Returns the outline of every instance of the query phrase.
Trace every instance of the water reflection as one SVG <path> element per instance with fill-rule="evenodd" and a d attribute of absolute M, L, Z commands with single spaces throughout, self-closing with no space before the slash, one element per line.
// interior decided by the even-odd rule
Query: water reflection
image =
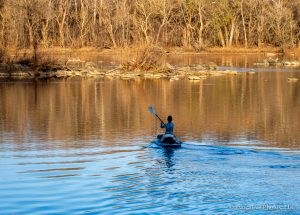
<path fill-rule="evenodd" d="M 169 171 L 172 171 L 172 168 L 175 164 L 173 160 L 174 152 L 175 149 L 167 147 L 163 148 L 162 147 L 163 162 L 164 162 L 166 166 Z"/>
<path fill-rule="evenodd" d="M 253 53 L 249 54 L 237 53 L 212 53 L 206 52 L 208 53 L 186 54 L 169 54 L 163 57 L 162 60 L 171 64 L 176 65 L 204 64 L 211 62 L 213 62 L 220 66 L 224 66 L 244 68 L 255 67 L 254 64 L 255 62 L 262 61 L 269 58 L 266 53 Z M 58 56 L 56 52 L 52 57 L 53 58 L 63 62 L 63 63 L 70 59 L 74 58 L 78 58 L 84 61 L 92 61 L 97 63 L 100 68 L 106 68 L 114 64 L 123 64 L 130 61 L 136 57 L 136 53 L 121 52 L 117 54 L 113 54 L 91 53 L 75 53 L 75 52 L 68 55 L 59 55 Z M 273 56 L 272 58 L 282 60 L 292 60 L 300 61 L 300 53 L 292 53 L 290 54 Z"/>
<path fill-rule="evenodd" d="M 148 104 L 154 105 L 162 116 L 173 115 L 177 134 L 188 140 L 209 141 L 216 144 L 234 143 L 239 144 L 260 144 L 270 146 L 293 148 L 299 148 L 300 131 L 300 84 L 287 82 L 288 77 L 299 77 L 300 73 L 285 72 L 279 73 L 264 72 L 252 75 L 244 74 L 236 76 L 210 78 L 202 82 L 192 83 L 186 80 L 175 82 L 170 82 L 166 80 L 144 80 L 128 81 L 103 79 L 97 80 L 87 79 L 68 81 L 44 82 L 1 82 L 0 87 L 0 143 L 9 142 L 15 143 L 14 150 L 56 149 L 93 147 L 100 142 L 105 146 L 119 144 L 134 137 L 138 140 L 152 139 L 159 132 L 158 123 L 147 111 Z M 95 143 L 82 145 L 84 140 L 95 140 Z M 22 142 L 33 142 L 23 146 Z"/>

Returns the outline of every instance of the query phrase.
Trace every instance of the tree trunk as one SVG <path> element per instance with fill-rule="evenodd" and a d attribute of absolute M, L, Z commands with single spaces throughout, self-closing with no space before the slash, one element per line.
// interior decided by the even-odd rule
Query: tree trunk
<path fill-rule="evenodd" d="M 232 19 L 230 34 L 228 46 L 229 47 L 233 46 L 232 45 L 233 40 L 234 36 L 234 32 L 236 27 L 235 20 L 235 18 Z"/>
<path fill-rule="evenodd" d="M 241 10 L 242 20 L 244 35 L 244 45 L 246 49 L 248 46 L 247 34 L 246 30 L 245 21 L 243 9 L 243 0 L 241 0 Z"/>
<path fill-rule="evenodd" d="M 28 25 L 29 40 L 29 44 L 30 48 L 32 48 L 33 50 L 34 46 L 34 36 L 33 29 L 31 25 Z"/>
<path fill-rule="evenodd" d="M 156 38 L 155 43 L 156 45 L 158 42 L 159 38 L 161 31 L 161 30 L 165 24 L 164 21 L 163 22 L 159 27 Z"/>
<path fill-rule="evenodd" d="M 204 24 L 202 10 L 203 9 L 199 6 L 198 10 L 200 21 L 200 28 L 198 30 L 198 42 L 200 46 L 203 46 L 203 38 Z"/>
<path fill-rule="evenodd" d="M 190 29 L 191 28 L 187 27 L 185 29 L 184 27 L 183 36 L 183 46 L 186 47 L 190 47 L 191 44 L 190 39 L 191 41 L 190 37 L 191 37 Z"/>
<path fill-rule="evenodd" d="M 48 32 L 49 20 L 46 20 L 46 23 L 43 24 L 42 30 L 41 34 L 42 32 L 42 43 L 44 48 L 47 48 L 48 46 Z"/>
<path fill-rule="evenodd" d="M 64 30 L 64 25 L 59 25 L 59 36 L 60 40 L 59 38 L 60 41 L 59 42 L 61 47 L 64 47 L 65 45 Z"/>
<path fill-rule="evenodd" d="M 96 32 L 96 24 L 97 12 L 96 8 L 97 10 L 97 0 L 94 0 L 93 13 L 93 27 L 92 31 L 93 39 L 92 37 L 93 42 L 95 42 Z"/>
<path fill-rule="evenodd" d="M 219 29 L 218 32 L 219 38 L 221 42 L 223 48 L 226 46 L 224 38 L 223 33 L 221 29 Z"/>
<path fill-rule="evenodd" d="M 113 44 L 113 47 L 116 48 L 117 46 L 114 34 L 113 29 L 113 27 L 111 23 L 109 23 L 109 30 L 108 28 L 109 32 L 109 35 L 111 40 Z"/>

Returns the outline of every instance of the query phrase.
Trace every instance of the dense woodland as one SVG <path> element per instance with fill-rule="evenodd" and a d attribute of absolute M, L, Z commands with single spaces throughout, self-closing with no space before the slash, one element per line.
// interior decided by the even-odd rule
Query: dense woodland
<path fill-rule="evenodd" d="M 300 0 L 0 0 L 0 48 L 31 48 L 37 46 L 41 48 L 62 47 L 70 47 L 77 48 L 90 46 L 99 48 L 108 47 L 123 47 L 137 45 L 154 44 L 164 46 L 194 47 L 197 51 L 207 47 L 261 47 L 269 45 L 280 47 L 297 47 L 300 43 Z"/>

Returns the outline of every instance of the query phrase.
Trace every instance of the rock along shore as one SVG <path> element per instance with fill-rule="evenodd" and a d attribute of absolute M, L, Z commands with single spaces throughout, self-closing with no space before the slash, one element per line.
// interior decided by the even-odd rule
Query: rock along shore
<path fill-rule="evenodd" d="M 79 77 L 88 78 L 101 78 L 105 77 L 112 78 L 118 78 L 123 80 L 138 79 L 136 78 L 155 79 L 166 78 L 172 81 L 176 81 L 184 77 L 191 81 L 200 81 L 205 79 L 210 76 L 236 75 L 240 74 L 238 72 L 229 70 L 224 71 L 218 70 L 216 64 L 212 63 L 205 65 L 196 65 L 174 66 L 167 64 L 161 69 L 159 69 L 144 71 L 138 69 L 132 70 L 128 70 L 120 65 L 111 66 L 105 69 L 101 68 L 94 62 L 87 62 L 83 65 L 79 66 L 74 63 L 67 66 L 54 66 L 50 68 L 40 68 L 34 69 L 28 66 L 19 64 L 0 64 L 0 78 L 23 79 L 67 79 Z"/>

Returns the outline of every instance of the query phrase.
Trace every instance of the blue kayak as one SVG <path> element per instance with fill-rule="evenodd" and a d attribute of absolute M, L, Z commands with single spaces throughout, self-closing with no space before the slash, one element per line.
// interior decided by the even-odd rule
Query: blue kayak
<path fill-rule="evenodd" d="M 181 147 L 182 142 L 177 138 L 173 135 L 169 134 L 164 134 L 166 135 L 158 135 L 158 136 L 155 142 L 156 145 L 166 147 Z"/>

